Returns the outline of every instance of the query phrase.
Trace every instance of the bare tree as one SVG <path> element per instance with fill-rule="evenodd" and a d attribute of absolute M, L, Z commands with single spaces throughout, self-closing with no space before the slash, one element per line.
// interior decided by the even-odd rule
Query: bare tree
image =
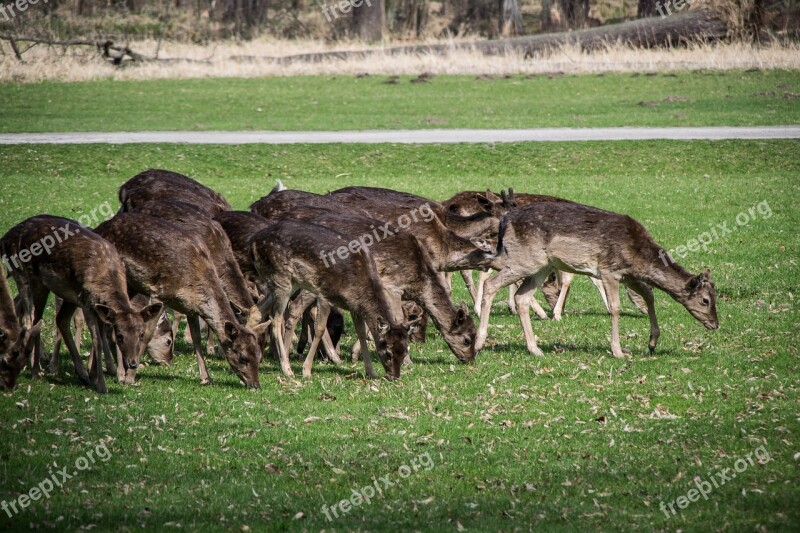
<path fill-rule="evenodd" d="M 360 6 L 353 6 L 352 31 L 354 36 L 364 41 L 369 42 L 381 41 L 384 35 L 386 24 L 383 0 L 364 0 Z"/>

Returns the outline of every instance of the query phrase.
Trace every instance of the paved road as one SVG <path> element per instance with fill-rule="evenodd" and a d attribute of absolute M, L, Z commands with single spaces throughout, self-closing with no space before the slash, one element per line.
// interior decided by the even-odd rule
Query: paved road
<path fill-rule="evenodd" d="M 726 127 L 642 128 L 625 127 L 617 128 L 561 128 L 480 130 L 476 129 L 416 130 L 278 132 L 274 131 L 168 131 L 110 132 L 22 133 L 0 134 L 0 144 L 77 144 L 98 143 L 121 144 L 148 143 L 205 144 L 286 144 L 309 143 L 315 144 L 334 143 L 389 143 L 412 144 L 512 142 L 645 140 L 656 139 L 689 140 L 756 139 L 800 139 L 800 126 L 776 126 L 772 127 Z"/>

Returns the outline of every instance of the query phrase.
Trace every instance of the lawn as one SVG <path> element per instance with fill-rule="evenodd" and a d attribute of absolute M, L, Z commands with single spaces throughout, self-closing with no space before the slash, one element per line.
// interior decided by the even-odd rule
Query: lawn
<path fill-rule="evenodd" d="M 222 360 L 208 360 L 215 384 L 203 388 L 189 347 L 179 340 L 177 362 L 171 367 L 144 366 L 137 387 L 123 387 L 109 380 L 110 394 L 102 396 L 78 384 L 68 358 L 62 355 L 62 375 L 33 382 L 25 371 L 16 390 L 0 396 L 0 500 L 11 501 L 65 467 L 78 473 L 12 518 L 0 510 L 0 527 L 3 531 L 36 528 L 119 530 L 406 530 L 435 531 L 598 530 L 796 530 L 800 521 L 800 412 L 797 308 L 800 146 L 797 141 L 656 142 L 418 146 L 362 145 L 278 146 L 0 146 L 0 231 L 41 211 L 76 218 L 108 203 L 117 210 L 116 187 L 146 167 L 164 167 L 192 175 L 226 195 L 235 208 L 245 209 L 280 178 L 290 187 L 320 192 L 350 184 L 381 185 L 442 199 L 458 190 L 506 187 L 561 196 L 630 214 L 645 224 L 661 245 L 670 250 L 723 223 L 735 231 L 678 261 L 695 273 L 709 266 L 717 285 L 721 330 L 707 331 L 663 292 L 656 295 L 662 334 L 656 354 L 647 354 L 648 320 L 626 302 L 620 330 L 631 357 L 620 361 L 609 355 L 610 320 L 593 286 L 577 278 L 562 322 L 533 321 L 545 357 L 528 355 L 517 319 L 509 315 L 501 298 L 495 302 L 487 347 L 470 366 L 458 363 L 439 336 L 410 349 L 415 362 L 398 382 L 364 380 L 362 364 L 318 364 L 310 381 L 286 381 L 274 360 L 264 361 L 260 391 L 244 390 Z M 352 494 L 376 482 L 382 491 L 364 503 Z M 696 476 L 707 497 L 691 498 Z M 52 346 L 52 313 L 47 318 L 46 347 Z M 355 339 L 349 320 L 345 351 Z M 741 470 L 721 485 L 720 474 Z M 339 501 L 354 500 L 344 513 Z M 460 284 L 454 297 L 466 297 Z"/>
<path fill-rule="evenodd" d="M 403 76 L 393 85 L 383 76 L 354 77 L 336 76 L 138 81 L 108 81 L 73 83 L 0 84 L 0 132 L 183 130 L 316 130 L 462 128 L 605 127 L 610 126 L 736 126 L 800 124 L 800 71 L 707 71 L 641 74 L 559 75 L 511 76 L 507 79 L 481 79 L 471 76 L 437 76 L 424 83 L 411 83 L 413 76 Z"/>

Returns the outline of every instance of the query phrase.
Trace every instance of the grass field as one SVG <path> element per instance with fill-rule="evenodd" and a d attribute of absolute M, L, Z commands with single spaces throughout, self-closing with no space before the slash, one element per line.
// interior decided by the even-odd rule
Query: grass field
<path fill-rule="evenodd" d="M 192 175 L 226 195 L 235 208 L 245 209 L 281 178 L 290 187 L 320 192 L 350 184 L 380 185 L 442 199 L 461 189 L 506 187 L 561 196 L 630 214 L 645 224 L 661 245 L 670 250 L 723 223 L 735 231 L 679 261 L 694 273 L 709 266 L 717 283 L 720 331 L 707 331 L 663 292 L 656 295 L 662 334 L 656 355 L 646 354 L 648 321 L 628 304 L 620 325 L 624 346 L 633 351 L 628 361 L 609 356 L 610 321 L 593 286 L 577 278 L 562 322 L 533 321 L 545 357 L 527 354 L 518 321 L 496 300 L 487 347 L 472 365 L 459 365 L 439 336 L 411 349 L 414 363 L 397 382 L 363 380 L 362 364 L 318 365 L 311 381 L 286 382 L 275 361 L 265 361 L 259 391 L 244 390 L 222 360 L 209 360 L 214 385 L 202 387 L 188 346 L 179 341 L 177 363 L 171 368 L 144 367 L 137 388 L 111 384 L 105 397 L 79 385 L 65 356 L 61 376 L 33 382 L 25 371 L 15 392 L 0 396 L 0 500 L 11 501 L 56 471 L 74 465 L 103 442 L 110 453 L 13 518 L 0 511 L 0 529 L 213 530 L 395 531 L 654 530 L 796 531 L 800 522 L 800 369 L 797 340 L 798 255 L 799 141 L 729 141 L 413 146 L 0 146 L 0 232 L 30 215 L 46 211 L 76 218 L 109 201 L 116 210 L 116 187 L 146 167 L 163 167 Z M 117 129 L 122 111 L 83 122 L 63 88 L 0 86 L 3 97 L 27 94 L 36 129 Z M 198 115 L 173 125 L 152 106 L 131 116 L 131 127 L 186 127 L 189 119 L 213 128 L 234 124 L 232 117 L 207 118 L 218 110 L 199 106 Z M 744 463 L 746 467 L 722 485 L 667 519 L 660 507 L 690 494 L 696 476 L 707 481 Z M 387 475 L 394 485 L 329 522 L 323 510 Z M 374 118 L 420 128 L 411 117 L 429 113 L 418 109 Z M 653 97 L 637 85 L 632 100 L 684 93 L 673 86 Z M 299 114 L 280 123 L 288 129 L 314 126 Z M 739 111 L 737 121 L 760 123 L 761 111 Z M 606 77 L 586 81 L 625 87 L 629 79 Z M 735 74 L 780 84 L 781 74 Z M 20 110 L 5 129 L 24 130 Z M 501 125 L 518 125 L 522 117 L 505 114 Z M 315 127 L 352 127 L 333 119 Z M 681 77 L 640 81 L 678 84 Z M 348 320 L 345 350 L 355 339 Z M 32 104 L 54 99 L 50 112 Z M 248 87 L 238 80 L 212 87 Z M 276 127 L 277 122 L 252 123 L 254 128 Z M 45 341 L 52 346 L 52 313 Z M 438 111 L 459 119 L 450 106 Z M 525 116 L 543 120 L 531 107 Z M 642 114 L 660 110 L 631 107 Z M 553 116 L 566 117 L 566 104 Z M 736 88 L 743 98 L 753 90 Z M 459 284 L 456 298 L 467 295 Z"/>
<path fill-rule="evenodd" d="M 412 76 L 402 76 L 396 84 L 386 84 L 387 77 L 318 76 L 314 77 L 136 81 L 106 81 L 79 83 L 0 84 L 0 132 L 178 130 L 337 130 L 360 129 L 490 128 L 638 126 L 732 126 L 800 124 L 800 71 L 746 71 L 682 72 L 647 75 L 635 73 L 572 76 L 520 75 L 486 81 L 472 76 L 438 76 L 425 83 L 411 83 Z"/>

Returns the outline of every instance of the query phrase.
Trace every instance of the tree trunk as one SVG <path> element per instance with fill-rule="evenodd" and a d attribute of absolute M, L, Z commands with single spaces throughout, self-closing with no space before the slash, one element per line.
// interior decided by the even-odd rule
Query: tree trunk
<path fill-rule="evenodd" d="M 78 4 L 77 13 L 80 16 L 91 17 L 93 16 L 94 0 L 79 0 Z"/>
<path fill-rule="evenodd" d="M 522 17 L 518 2 L 518 0 L 503 0 L 502 13 L 502 23 L 501 32 L 502 36 L 507 37 L 515 35 L 521 35 L 523 32 Z"/>
<path fill-rule="evenodd" d="M 384 4 L 383 0 L 363 0 L 363 3 L 357 6 L 359 0 L 355 0 L 352 4 L 353 17 L 352 18 L 352 30 L 354 36 L 366 42 L 377 42 L 383 39 L 385 28 L 385 23 Z"/>
<path fill-rule="evenodd" d="M 637 13 L 637 18 L 642 18 L 654 16 L 657 14 L 656 4 L 659 3 L 659 0 L 638 0 Z"/>

